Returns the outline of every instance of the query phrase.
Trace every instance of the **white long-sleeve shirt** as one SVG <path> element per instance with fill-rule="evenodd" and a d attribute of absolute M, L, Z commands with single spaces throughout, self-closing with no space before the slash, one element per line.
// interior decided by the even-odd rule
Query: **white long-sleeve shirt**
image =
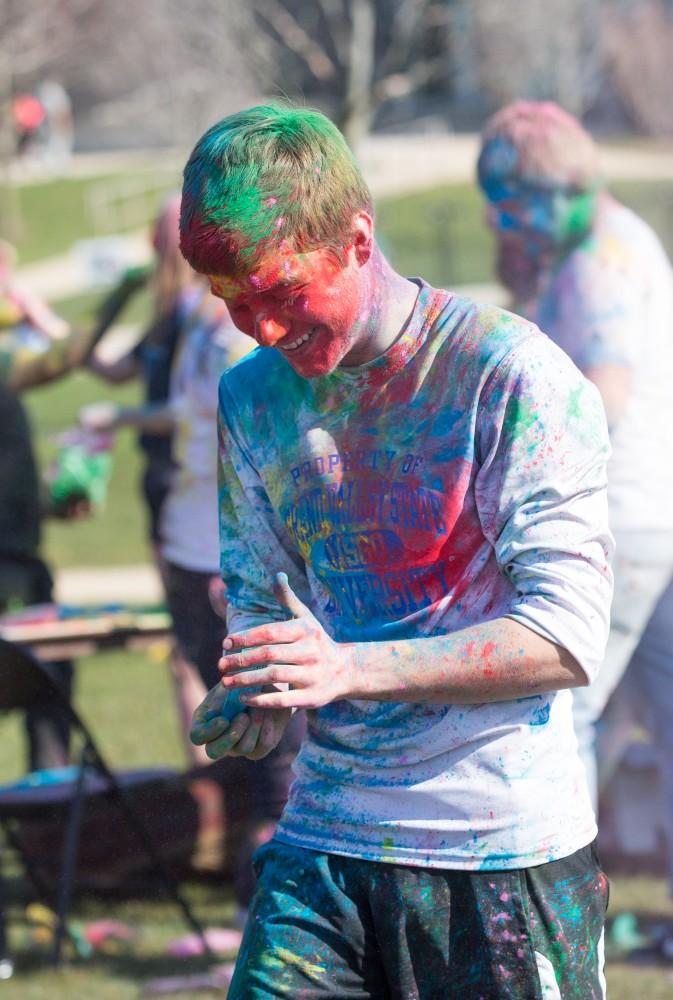
<path fill-rule="evenodd" d="M 606 497 L 607 430 L 598 392 L 536 327 L 512 315 L 420 284 L 418 300 L 406 332 L 383 356 L 366 365 L 304 381 L 274 349 L 257 350 L 223 376 L 220 387 L 220 533 L 222 566 L 235 630 L 284 616 L 272 598 L 273 577 L 280 570 L 337 642 L 440 636 L 506 615 L 570 651 L 591 678 L 599 667 L 607 634 L 612 580 Z M 340 700 L 309 714 L 309 732 L 295 764 L 296 777 L 276 837 L 306 847 L 381 861 L 452 868 L 519 868 L 566 856 L 593 839 L 595 826 L 573 733 L 570 691 L 494 703 L 446 705 Z"/>

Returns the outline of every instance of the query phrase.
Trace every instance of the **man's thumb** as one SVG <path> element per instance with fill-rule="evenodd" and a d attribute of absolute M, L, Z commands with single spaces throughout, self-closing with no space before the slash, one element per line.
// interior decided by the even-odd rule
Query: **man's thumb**
<path fill-rule="evenodd" d="M 295 617 L 301 617 L 312 614 L 307 607 L 303 604 L 290 587 L 287 574 L 281 572 L 276 574 L 275 581 L 275 589 L 276 597 L 280 605 Z"/>

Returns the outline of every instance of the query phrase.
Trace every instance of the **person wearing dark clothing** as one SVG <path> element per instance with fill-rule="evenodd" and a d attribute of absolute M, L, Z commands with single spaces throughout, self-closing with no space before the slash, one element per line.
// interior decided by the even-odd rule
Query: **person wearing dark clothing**
<path fill-rule="evenodd" d="M 53 600 L 52 576 L 40 555 L 41 523 L 44 516 L 73 517 L 87 505 L 79 503 L 60 506 L 45 502 L 32 446 L 30 424 L 20 396 L 24 390 L 59 378 L 85 361 L 99 334 L 96 329 L 85 331 L 73 330 L 41 301 L 17 285 L 12 278 L 13 250 L 8 244 L 0 243 L 0 613 L 17 610 L 26 605 L 48 603 Z M 48 707 L 26 712 L 29 765 L 31 769 L 61 766 L 68 760 L 68 720 L 61 711 Z M 72 687 L 73 667 L 69 660 L 44 665 L 69 696 Z"/>

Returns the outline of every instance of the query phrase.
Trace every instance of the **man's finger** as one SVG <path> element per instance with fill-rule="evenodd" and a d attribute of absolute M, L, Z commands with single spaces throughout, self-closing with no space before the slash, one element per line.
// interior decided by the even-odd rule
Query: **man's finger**
<path fill-rule="evenodd" d="M 300 618 L 306 616 L 313 617 L 311 612 L 296 595 L 289 584 L 287 574 L 281 572 L 276 574 L 275 581 L 274 590 L 276 598 L 282 607 L 295 617 Z"/>
<path fill-rule="evenodd" d="M 241 632 L 228 635 L 223 642 L 223 651 L 240 650 L 273 643 L 286 643 L 293 642 L 302 637 L 304 633 L 302 626 L 293 619 L 289 621 L 267 623 Z"/>
<path fill-rule="evenodd" d="M 258 745 L 263 719 L 262 713 L 253 711 L 250 716 L 250 723 L 240 740 L 232 746 L 228 753 L 232 756 L 242 756 L 246 757 L 253 753 Z"/>
<path fill-rule="evenodd" d="M 246 732 L 248 727 L 251 723 L 249 713 L 243 712 L 235 717 L 226 732 L 221 736 L 205 744 L 206 755 L 213 760 L 217 760 L 226 755 L 230 752 L 231 748 L 237 744 Z"/>
<path fill-rule="evenodd" d="M 208 691 L 207 695 L 194 712 L 190 732 L 190 739 L 197 746 L 216 738 L 227 729 L 232 718 L 237 712 L 228 714 L 222 710 L 227 701 L 228 695 L 219 683 Z M 238 712 L 242 709 L 239 703 Z"/>
<path fill-rule="evenodd" d="M 251 690 L 263 686 L 292 683 L 295 664 L 280 663 L 276 662 L 259 669 L 249 669 L 234 673 L 224 672 L 221 682 L 222 686 L 230 692 L 236 692 L 236 697 L 240 698 L 243 694 L 256 693 Z"/>
<path fill-rule="evenodd" d="M 263 718 L 262 725 L 256 747 L 254 751 L 247 755 L 249 760 L 260 760 L 267 756 L 279 743 L 286 724 L 286 719 L 281 723 L 276 713 L 263 713 Z"/>
<path fill-rule="evenodd" d="M 278 663 L 299 665 L 312 664 L 315 660 L 315 652 L 313 647 L 308 641 L 300 640 L 292 644 L 274 645 L 264 646 L 238 653 L 225 653 L 218 662 L 218 670 L 224 675 L 228 676 L 249 674 L 256 668 L 266 668 Z M 246 687 L 254 681 L 244 680 L 240 682 Z M 265 683 L 273 682 L 273 678 Z"/>
<path fill-rule="evenodd" d="M 249 709 L 282 709 L 306 707 L 314 708 L 316 706 L 310 692 L 305 689 L 291 689 L 284 691 L 244 694 L 241 699 Z"/>
<path fill-rule="evenodd" d="M 192 723 L 189 736 L 191 742 L 195 745 L 202 745 L 215 739 L 224 733 L 229 727 L 229 721 L 221 716 L 214 719 L 206 720 L 199 720 L 195 718 Z"/>

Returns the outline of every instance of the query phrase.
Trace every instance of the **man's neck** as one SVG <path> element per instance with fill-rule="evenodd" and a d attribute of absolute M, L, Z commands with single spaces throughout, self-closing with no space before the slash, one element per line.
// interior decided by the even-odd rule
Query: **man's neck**
<path fill-rule="evenodd" d="M 417 285 L 395 272 L 377 246 L 366 266 L 361 311 L 359 322 L 361 332 L 353 348 L 344 359 L 342 364 L 349 367 L 365 364 L 384 354 L 400 336 L 406 327 L 413 312 L 419 290 Z"/>

